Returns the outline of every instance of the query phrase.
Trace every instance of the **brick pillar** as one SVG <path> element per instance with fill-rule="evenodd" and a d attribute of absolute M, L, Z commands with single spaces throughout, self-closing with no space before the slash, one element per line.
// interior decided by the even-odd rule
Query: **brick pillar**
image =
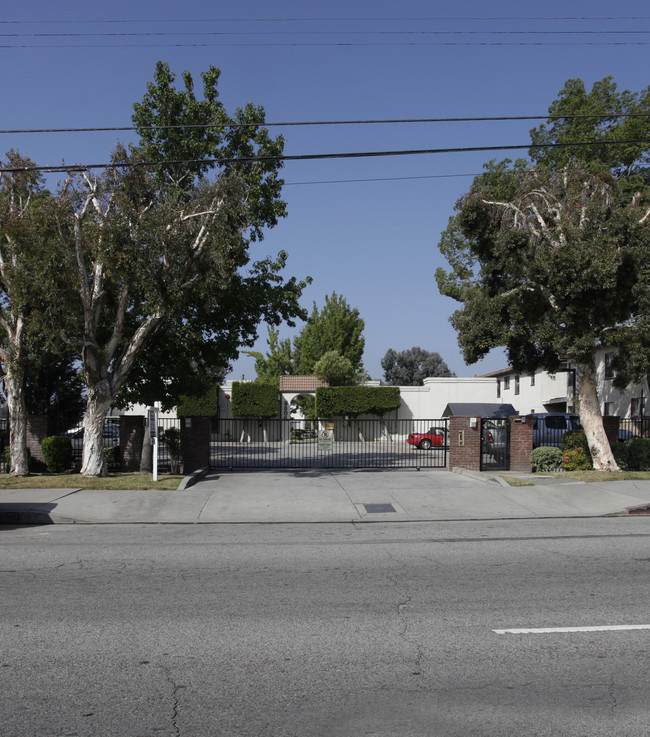
<path fill-rule="evenodd" d="M 619 436 L 620 418 L 617 416 L 603 416 L 603 424 L 610 446 L 619 441 Z"/>
<path fill-rule="evenodd" d="M 449 428 L 449 467 L 451 471 L 455 467 L 471 470 L 480 471 L 481 463 L 481 444 L 480 419 L 479 417 L 475 427 L 470 427 L 470 417 L 451 417 Z M 460 433 L 463 433 L 464 445 L 460 445 Z"/>
<path fill-rule="evenodd" d="M 510 431 L 510 470 L 525 473 L 531 473 L 532 469 L 530 457 L 533 447 L 533 428 L 534 418 L 531 416 L 524 417 L 516 416 L 511 418 Z"/>
<path fill-rule="evenodd" d="M 181 436 L 183 467 L 183 473 L 187 474 L 204 467 L 209 467 L 210 461 L 211 418 L 198 416 L 181 417 Z"/>
<path fill-rule="evenodd" d="M 32 457 L 44 463 L 44 457 L 42 453 L 41 446 L 42 441 L 48 436 L 48 420 L 46 415 L 28 415 L 26 423 L 26 443 Z"/>
<path fill-rule="evenodd" d="M 144 433 L 144 416 L 123 415 L 120 419 L 120 444 L 121 466 L 124 470 L 131 471 L 139 471 Z"/>

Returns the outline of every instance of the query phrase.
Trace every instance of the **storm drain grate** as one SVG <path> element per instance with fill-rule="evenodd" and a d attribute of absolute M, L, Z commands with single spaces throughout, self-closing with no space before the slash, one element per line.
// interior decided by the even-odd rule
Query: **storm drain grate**
<path fill-rule="evenodd" d="M 364 504 L 367 513 L 395 513 L 396 511 L 392 504 L 388 503 L 375 503 L 373 504 Z"/>

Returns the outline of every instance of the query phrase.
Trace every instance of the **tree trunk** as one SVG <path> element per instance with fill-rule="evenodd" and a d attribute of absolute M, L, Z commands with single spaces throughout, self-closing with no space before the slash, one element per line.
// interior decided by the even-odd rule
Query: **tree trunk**
<path fill-rule="evenodd" d="M 153 468 L 153 456 L 151 439 L 149 422 L 146 420 L 143 436 L 140 465 L 139 471 L 142 473 L 152 472 Z"/>
<path fill-rule="evenodd" d="M 7 403 L 10 433 L 10 460 L 11 474 L 15 476 L 25 476 L 29 474 L 29 460 L 26 443 L 26 407 L 24 389 L 24 378 L 22 370 L 17 370 L 10 365 L 6 369 L 4 380 Z"/>
<path fill-rule="evenodd" d="M 593 364 L 577 365 L 576 374 L 578 394 L 580 420 L 586 435 L 593 462 L 593 468 L 597 470 L 618 471 L 620 470 L 615 460 L 603 426 L 603 420 L 597 392 L 597 384 Z"/>
<path fill-rule="evenodd" d="M 91 476 L 106 476 L 108 472 L 103 450 L 103 433 L 105 420 L 110 409 L 112 398 L 109 390 L 107 381 L 100 381 L 88 390 L 86 411 L 83 422 L 84 433 L 83 444 L 83 452 L 81 474 Z"/>

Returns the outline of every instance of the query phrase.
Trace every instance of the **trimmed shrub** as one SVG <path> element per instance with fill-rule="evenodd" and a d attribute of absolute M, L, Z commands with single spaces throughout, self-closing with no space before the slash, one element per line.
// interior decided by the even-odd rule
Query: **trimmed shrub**
<path fill-rule="evenodd" d="M 200 397 L 191 397 L 183 394 L 177 407 L 177 417 L 192 416 L 217 417 L 219 404 L 218 397 L 219 388 L 215 385 L 204 395 Z"/>
<path fill-rule="evenodd" d="M 582 447 L 578 447 L 562 451 L 562 465 L 565 471 L 576 471 L 589 470 L 593 469 L 593 463 L 590 453 Z"/>
<path fill-rule="evenodd" d="M 589 445 L 584 431 L 578 430 L 566 432 L 563 438 L 561 447 L 563 451 L 581 448 L 589 455 Z"/>
<path fill-rule="evenodd" d="M 232 398 L 231 409 L 233 417 L 245 417 L 263 419 L 271 419 L 279 416 L 279 389 L 277 384 L 232 382 Z"/>
<path fill-rule="evenodd" d="M 61 473 L 69 469 L 72 465 L 72 444 L 69 437 L 61 436 L 51 436 L 44 439 L 41 444 L 41 448 L 45 462 L 48 473 Z"/>
<path fill-rule="evenodd" d="M 558 471 L 562 470 L 562 451 L 556 447 L 549 447 L 541 446 L 533 450 L 530 457 L 532 469 L 533 473 L 542 472 Z"/>
<path fill-rule="evenodd" d="M 625 448 L 625 467 L 630 470 L 650 470 L 650 439 L 638 437 L 629 440 L 622 444 Z"/>
<path fill-rule="evenodd" d="M 628 466 L 628 450 L 626 441 L 612 444 L 611 449 L 617 464 L 622 470 L 627 470 Z"/>
<path fill-rule="evenodd" d="M 398 409 L 401 403 L 399 387 L 344 386 L 342 387 L 318 387 L 316 391 L 316 409 L 319 417 L 332 417 L 343 416 L 356 417 L 363 414 L 369 414 L 382 416 L 387 412 Z"/>

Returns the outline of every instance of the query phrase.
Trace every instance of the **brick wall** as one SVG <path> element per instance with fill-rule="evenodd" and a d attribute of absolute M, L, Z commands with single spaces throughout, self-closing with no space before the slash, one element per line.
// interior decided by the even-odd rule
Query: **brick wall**
<path fill-rule="evenodd" d="M 618 416 L 603 416 L 603 426 L 611 447 L 611 445 L 618 442 L 620 419 Z"/>
<path fill-rule="evenodd" d="M 480 418 L 475 428 L 470 427 L 470 417 L 451 417 L 449 428 L 449 467 L 451 471 L 456 467 L 479 471 L 481 464 L 481 445 Z M 460 446 L 460 433 L 464 433 L 464 445 Z"/>
<path fill-rule="evenodd" d="M 210 465 L 211 418 L 194 416 L 181 418 L 181 436 L 183 463 L 183 473 L 188 474 L 196 470 Z"/>
<path fill-rule="evenodd" d="M 528 473 L 532 472 L 530 457 L 533 447 L 533 417 L 517 417 L 511 417 L 510 436 L 510 470 L 519 472 Z"/>
<path fill-rule="evenodd" d="M 121 464 L 123 469 L 129 471 L 138 471 L 140 467 L 140 463 L 142 450 L 142 445 L 144 434 L 144 416 L 128 415 L 123 415 L 120 420 L 120 442 Z"/>
<path fill-rule="evenodd" d="M 40 461 L 44 462 L 44 457 L 42 453 L 41 446 L 42 441 L 48 436 L 48 421 L 46 415 L 28 415 L 26 423 L 26 443 L 32 457 Z"/>

